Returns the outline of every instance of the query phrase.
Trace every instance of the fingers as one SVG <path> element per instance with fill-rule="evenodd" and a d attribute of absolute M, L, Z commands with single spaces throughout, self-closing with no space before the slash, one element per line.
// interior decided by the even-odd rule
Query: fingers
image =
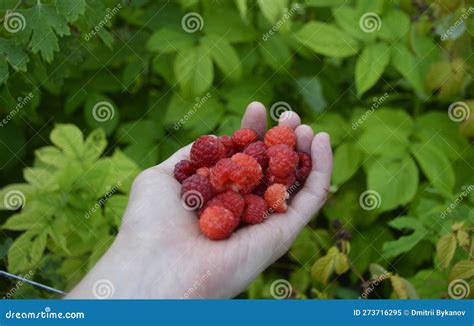
<path fill-rule="evenodd" d="M 248 105 L 245 113 L 242 119 L 241 128 L 249 128 L 255 130 L 262 138 L 265 133 L 266 129 L 266 110 L 263 104 L 259 102 L 253 102 Z"/>
<path fill-rule="evenodd" d="M 297 127 L 301 124 L 301 120 L 299 116 L 296 112 L 290 111 L 286 111 L 281 114 L 279 118 L 278 125 L 285 125 L 291 128 L 291 129 L 295 129 Z"/>
<path fill-rule="evenodd" d="M 309 220 L 319 209 L 325 202 L 329 189 L 332 170 L 332 153 L 329 135 L 323 132 L 317 134 L 313 139 L 311 146 L 311 155 L 313 163 L 312 171 L 308 177 L 303 188 L 296 195 L 291 204 L 292 213 L 295 215 L 294 220 L 299 222 L 304 226 Z"/>
<path fill-rule="evenodd" d="M 310 153 L 312 141 L 314 137 L 314 133 L 311 127 L 307 125 L 299 125 L 295 130 L 295 132 L 297 140 L 297 150 L 303 152 Z"/>

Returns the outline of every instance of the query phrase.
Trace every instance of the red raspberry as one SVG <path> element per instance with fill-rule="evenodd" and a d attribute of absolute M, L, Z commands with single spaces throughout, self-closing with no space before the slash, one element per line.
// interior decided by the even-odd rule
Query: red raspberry
<path fill-rule="evenodd" d="M 199 221 L 199 225 L 201 230 L 209 239 L 216 240 L 220 240 L 228 238 L 232 233 L 238 224 L 238 220 L 231 211 L 223 207 L 219 206 L 213 206 L 205 209 L 201 216 Z"/>
<path fill-rule="evenodd" d="M 298 154 L 291 149 L 288 145 L 283 144 L 279 144 L 271 147 L 267 150 L 267 154 L 269 157 L 269 168 L 272 174 L 277 177 L 286 177 L 294 173 L 296 167 L 298 163 Z"/>
<path fill-rule="evenodd" d="M 231 160 L 238 164 L 238 169 L 233 172 L 232 179 L 234 182 L 232 189 L 243 194 L 251 192 L 260 182 L 263 176 L 262 169 L 256 160 L 252 157 L 246 154 L 241 153 L 237 153 L 232 156 Z"/>
<path fill-rule="evenodd" d="M 221 159 L 210 171 L 210 181 L 214 190 L 217 192 L 222 192 L 223 190 L 230 189 L 243 194 L 251 192 L 252 189 L 260 183 L 263 174 L 260 166 L 256 160 L 250 156 L 242 153 L 238 153 L 233 155 L 231 159 Z"/>
<path fill-rule="evenodd" d="M 242 222 L 250 224 L 256 224 L 260 223 L 268 216 L 267 211 L 268 207 L 264 199 L 256 195 L 252 194 L 248 194 L 244 196 L 246 206 L 245 210 L 242 216 Z"/>
<path fill-rule="evenodd" d="M 277 177 L 273 175 L 270 169 L 268 169 L 265 174 L 264 181 L 266 182 L 267 186 L 277 183 L 285 185 L 287 189 L 291 187 L 296 181 L 296 178 L 294 173 L 289 174 L 288 176 L 282 177 Z"/>
<path fill-rule="evenodd" d="M 200 175 L 205 177 L 209 177 L 209 168 L 207 167 L 201 167 L 196 170 L 196 173 Z"/>
<path fill-rule="evenodd" d="M 256 141 L 258 137 L 257 133 L 254 130 L 246 128 L 243 128 L 238 130 L 233 133 L 232 138 L 234 145 L 234 146 L 238 151 L 242 151 L 248 145 Z"/>
<path fill-rule="evenodd" d="M 243 152 L 244 153 L 251 156 L 259 163 L 262 168 L 262 170 L 266 170 L 268 166 L 268 161 L 269 159 L 266 153 L 267 146 L 261 141 L 257 141 L 247 146 Z"/>
<path fill-rule="evenodd" d="M 236 152 L 234 146 L 233 142 L 232 137 L 227 135 L 224 135 L 219 137 L 219 140 L 222 142 L 226 149 L 226 157 L 231 157 Z"/>
<path fill-rule="evenodd" d="M 231 190 L 228 190 L 224 192 L 213 198 L 209 201 L 205 205 L 202 210 L 203 212 L 207 207 L 216 206 L 220 206 L 225 208 L 231 211 L 238 220 L 240 219 L 244 210 L 245 206 L 245 200 L 240 194 L 235 192 Z"/>
<path fill-rule="evenodd" d="M 190 161 L 186 160 L 180 160 L 175 166 L 174 171 L 174 175 L 176 179 L 177 180 L 181 183 L 187 178 L 196 172 L 196 168 Z"/>
<path fill-rule="evenodd" d="M 269 208 L 270 212 L 282 213 L 286 212 L 287 208 L 286 200 L 289 196 L 284 185 L 280 184 L 274 184 L 269 186 L 265 192 L 264 198 Z"/>
<path fill-rule="evenodd" d="M 213 195 L 211 186 L 210 182 L 208 178 L 197 174 L 194 174 L 183 181 L 181 189 L 181 197 L 183 206 L 188 210 L 192 210 L 201 208 Z"/>
<path fill-rule="evenodd" d="M 226 151 L 225 147 L 217 137 L 208 135 L 199 137 L 193 144 L 190 153 L 191 162 L 197 167 L 207 166 L 208 167 L 215 165 L 220 159 L 226 157 Z"/>
<path fill-rule="evenodd" d="M 302 152 L 298 152 L 299 159 L 298 164 L 296 171 L 296 179 L 301 182 L 304 182 L 310 173 L 312 169 L 312 161 L 311 157 L 308 153 Z"/>
<path fill-rule="evenodd" d="M 238 169 L 238 165 L 229 158 L 225 158 L 218 161 L 216 165 L 210 169 L 210 174 L 209 178 L 213 189 L 217 192 L 221 192 L 230 187 L 232 183 L 231 177 L 236 170 Z"/>
<path fill-rule="evenodd" d="M 287 126 L 283 125 L 284 126 L 277 126 L 269 129 L 265 135 L 264 140 L 265 144 L 269 147 L 280 144 L 287 144 L 290 148 L 294 148 L 296 144 L 296 136 L 293 130 Z"/>

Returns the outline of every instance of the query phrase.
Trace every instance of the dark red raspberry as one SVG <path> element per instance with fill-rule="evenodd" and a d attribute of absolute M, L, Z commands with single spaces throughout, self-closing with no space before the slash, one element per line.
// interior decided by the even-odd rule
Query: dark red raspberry
<path fill-rule="evenodd" d="M 180 160 L 175 166 L 174 171 L 174 175 L 176 179 L 177 180 L 181 183 L 187 178 L 196 172 L 196 167 L 188 160 Z"/>
<path fill-rule="evenodd" d="M 302 152 L 298 152 L 299 159 L 296 171 L 296 179 L 300 182 L 304 182 L 310 173 L 312 169 L 312 161 L 311 157 L 308 153 Z"/>
<path fill-rule="evenodd" d="M 248 194 L 244 196 L 246 207 L 241 219 L 243 223 L 253 224 L 257 224 L 262 222 L 267 216 L 267 211 L 268 207 L 264 199 L 256 195 L 252 194 Z"/>
<path fill-rule="evenodd" d="M 221 192 L 229 188 L 232 184 L 231 178 L 233 174 L 238 168 L 237 164 L 229 158 L 225 158 L 218 161 L 216 165 L 210 169 L 210 175 L 209 177 L 212 187 L 216 193 Z"/>
<path fill-rule="evenodd" d="M 267 169 L 269 159 L 266 153 L 267 148 L 263 141 L 258 141 L 248 145 L 243 152 L 244 153 L 251 156 L 259 163 L 262 168 L 263 172 Z"/>
<path fill-rule="evenodd" d="M 234 145 L 234 146 L 237 150 L 238 151 L 242 151 L 247 146 L 252 143 L 256 141 L 258 137 L 257 133 L 254 130 L 246 128 L 243 128 L 238 130 L 233 133 L 232 138 Z"/>
<path fill-rule="evenodd" d="M 219 137 L 219 140 L 222 142 L 226 149 L 226 157 L 230 158 L 232 155 L 236 153 L 233 142 L 232 137 L 227 135 L 224 135 Z"/>
<path fill-rule="evenodd" d="M 197 174 L 193 174 L 193 175 L 185 179 L 182 184 L 181 191 L 181 197 L 183 206 L 188 210 L 192 210 L 201 208 L 207 201 L 211 199 L 213 195 L 211 186 L 210 182 L 208 178 Z"/>
<path fill-rule="evenodd" d="M 284 126 L 277 126 L 269 129 L 265 135 L 264 140 L 265 144 L 269 147 L 280 144 L 287 144 L 291 149 L 295 148 L 296 142 L 296 136 L 293 130 L 287 126 L 283 125 Z"/>
<path fill-rule="evenodd" d="M 201 167 L 203 166 L 210 167 L 216 164 L 221 158 L 225 158 L 226 154 L 226 150 L 225 147 L 217 137 L 209 135 L 199 137 L 193 144 L 190 152 L 191 162 L 197 167 Z"/>
<path fill-rule="evenodd" d="M 231 211 L 223 207 L 219 206 L 212 206 L 205 209 L 201 216 L 199 220 L 199 224 L 200 228 L 204 235 L 213 240 L 220 240 L 228 238 L 232 233 L 238 224 L 238 220 Z"/>
<path fill-rule="evenodd" d="M 295 172 L 296 167 L 298 163 L 298 154 L 294 151 L 287 145 L 283 144 L 279 144 L 271 147 L 267 149 L 267 154 L 269 157 L 269 168 L 272 174 L 276 177 L 286 177 Z"/>

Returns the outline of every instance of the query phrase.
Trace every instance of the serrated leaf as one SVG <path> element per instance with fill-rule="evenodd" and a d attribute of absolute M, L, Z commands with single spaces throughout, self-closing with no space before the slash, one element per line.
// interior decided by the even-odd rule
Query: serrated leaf
<path fill-rule="evenodd" d="M 401 159 L 395 160 L 380 160 L 375 162 L 368 168 L 367 175 L 367 185 L 368 189 L 377 192 L 380 197 L 380 211 L 385 211 L 393 209 L 400 205 L 404 205 L 411 201 L 415 195 L 418 187 L 418 170 L 415 163 L 412 158 L 407 156 Z"/>
<path fill-rule="evenodd" d="M 377 43 L 366 46 L 357 60 L 355 71 L 355 78 L 358 97 L 362 95 L 376 83 L 382 75 L 390 59 L 390 51 L 388 46 L 384 43 Z"/>
<path fill-rule="evenodd" d="M 391 275 L 390 278 L 394 291 L 399 299 L 416 299 L 419 297 L 418 296 L 415 289 L 411 283 L 405 279 L 397 275 Z"/>
<path fill-rule="evenodd" d="M 71 124 L 58 124 L 53 130 L 50 135 L 50 138 L 53 143 L 61 149 L 66 156 L 76 159 L 80 161 L 83 153 L 84 147 L 83 134 L 75 125 Z"/>
<path fill-rule="evenodd" d="M 175 60 L 174 69 L 176 78 L 184 93 L 190 96 L 194 95 L 199 96 L 203 94 L 211 85 L 214 78 L 214 74 L 212 62 L 210 55 L 203 47 L 193 47 L 195 48 L 186 49 L 179 52 Z"/>
<path fill-rule="evenodd" d="M 437 148 L 437 143 L 429 142 L 422 144 L 412 144 L 412 152 L 414 155 L 423 172 L 434 187 L 444 195 L 447 196 L 451 195 L 455 182 L 455 178 L 454 171 L 451 164 L 444 154 Z"/>
<path fill-rule="evenodd" d="M 448 267 L 454 256 L 455 251 L 456 247 L 456 239 L 453 233 L 449 233 L 439 239 L 436 246 L 436 251 L 438 258 L 440 262 L 441 269 L 444 269 Z"/>
<path fill-rule="evenodd" d="M 224 80 L 228 78 L 232 81 L 237 81 L 241 78 L 242 72 L 241 62 L 237 53 L 233 46 L 224 38 L 214 35 L 209 35 L 202 38 L 201 41 L 204 47 L 206 52 L 210 53 L 212 58 L 224 75 Z"/>
<path fill-rule="evenodd" d="M 452 281 L 457 279 L 461 279 L 466 280 L 474 276 L 474 260 L 464 260 L 455 264 L 451 270 L 450 274 L 449 275 L 449 280 Z"/>
<path fill-rule="evenodd" d="M 320 22 L 312 21 L 303 26 L 300 30 L 295 33 L 295 38 L 302 44 L 320 54 L 333 57 L 345 57 L 353 55 L 357 53 L 359 49 L 358 43 L 348 34 L 340 30 L 336 26 Z"/>
<path fill-rule="evenodd" d="M 9 40 L 0 38 L 0 57 L 3 60 L 0 60 L 0 84 L 4 83 L 9 77 L 9 73 L 7 61 L 13 69 L 17 71 L 26 71 L 26 66 L 29 61 L 29 57 L 23 50 L 21 46 L 16 45 L 12 40 L 8 39 Z"/>
<path fill-rule="evenodd" d="M 18 11 L 22 13 L 25 19 L 25 26 L 24 30 L 17 33 L 18 37 L 29 42 L 29 45 L 33 53 L 41 53 L 42 58 L 47 62 L 51 62 L 54 57 L 54 52 L 59 51 L 58 38 L 69 34 L 69 27 L 64 17 L 58 14 L 55 7 L 49 4 L 42 3 L 38 1 L 35 5 L 30 8 Z"/>
<path fill-rule="evenodd" d="M 86 4 L 85 0 L 56 0 L 55 3 L 58 13 L 66 17 L 67 22 L 73 22 L 77 20 L 79 16 L 85 14 Z"/>

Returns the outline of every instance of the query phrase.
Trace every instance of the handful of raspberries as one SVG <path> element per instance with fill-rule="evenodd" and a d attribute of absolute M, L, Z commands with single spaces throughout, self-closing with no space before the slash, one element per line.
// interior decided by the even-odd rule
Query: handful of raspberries
<path fill-rule="evenodd" d="M 287 211 L 286 199 L 301 187 L 312 169 L 311 155 L 296 151 L 296 136 L 293 130 L 287 126 L 277 126 L 268 130 L 263 141 L 258 140 L 258 135 L 254 130 L 245 128 L 235 131 L 232 136 L 215 136 L 207 135 L 199 137 L 193 144 L 190 153 L 190 160 L 183 160 L 177 163 L 174 170 L 174 176 L 182 184 L 181 195 L 183 205 L 186 209 L 198 211 L 200 230 L 210 239 L 219 240 L 228 238 L 239 225 L 260 223 L 272 213 L 282 213 Z"/>

